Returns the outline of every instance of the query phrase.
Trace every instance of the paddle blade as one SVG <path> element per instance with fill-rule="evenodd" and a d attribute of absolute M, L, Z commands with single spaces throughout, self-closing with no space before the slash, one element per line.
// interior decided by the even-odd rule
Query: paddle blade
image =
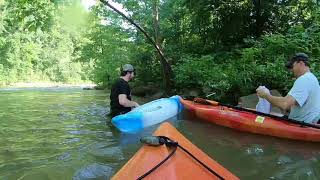
<path fill-rule="evenodd" d="M 219 102 L 211 100 L 205 100 L 208 102 L 212 105 L 217 106 L 219 105 Z"/>
<path fill-rule="evenodd" d="M 208 100 L 201 98 L 194 98 L 194 100 L 193 101 L 197 103 L 209 105 L 212 105 L 217 106 L 219 103 L 215 101 Z"/>

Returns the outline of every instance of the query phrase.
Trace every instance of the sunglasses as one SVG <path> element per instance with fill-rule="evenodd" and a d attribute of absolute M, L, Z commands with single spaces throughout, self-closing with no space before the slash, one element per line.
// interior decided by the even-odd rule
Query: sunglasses
<path fill-rule="evenodd" d="M 289 62 L 291 63 L 288 63 L 284 66 L 289 70 L 293 68 L 293 63 Z"/>

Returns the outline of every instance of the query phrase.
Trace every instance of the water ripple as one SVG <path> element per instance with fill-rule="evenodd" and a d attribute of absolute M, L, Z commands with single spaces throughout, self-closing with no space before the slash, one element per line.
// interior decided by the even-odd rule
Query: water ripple
<path fill-rule="evenodd" d="M 98 179 L 110 179 L 112 174 L 113 174 L 113 169 L 110 167 L 106 165 L 102 165 L 100 164 L 94 163 L 80 169 L 76 172 L 72 179 L 75 180 L 81 180 Z"/>

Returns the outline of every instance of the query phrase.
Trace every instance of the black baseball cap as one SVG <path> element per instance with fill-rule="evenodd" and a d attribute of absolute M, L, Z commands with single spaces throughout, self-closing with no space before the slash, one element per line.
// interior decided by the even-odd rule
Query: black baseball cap
<path fill-rule="evenodd" d="M 288 69 L 292 69 L 293 67 L 294 62 L 298 62 L 302 61 L 307 65 L 309 66 L 309 56 L 307 54 L 303 53 L 297 53 L 293 55 L 288 61 L 285 66 Z"/>

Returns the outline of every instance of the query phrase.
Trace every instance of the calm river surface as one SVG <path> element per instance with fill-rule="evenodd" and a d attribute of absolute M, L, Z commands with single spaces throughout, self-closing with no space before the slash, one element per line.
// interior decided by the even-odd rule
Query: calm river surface
<path fill-rule="evenodd" d="M 38 180 L 55 179 L 60 180 L 79 179 L 108 179 L 123 166 L 138 149 L 142 145 L 138 142 L 140 136 L 150 134 L 155 130 L 158 125 L 147 129 L 136 135 L 123 134 L 106 122 L 110 121 L 106 115 L 109 111 L 108 104 L 108 95 L 103 91 L 85 91 L 75 88 L 38 88 L 34 89 L 0 89 L 0 180 Z M 226 128 L 200 121 L 186 113 L 182 113 L 177 117 L 170 120 L 179 131 L 210 156 L 242 179 L 320 179 L 320 144 L 286 140 L 265 136 L 256 135 L 239 132 Z"/>

